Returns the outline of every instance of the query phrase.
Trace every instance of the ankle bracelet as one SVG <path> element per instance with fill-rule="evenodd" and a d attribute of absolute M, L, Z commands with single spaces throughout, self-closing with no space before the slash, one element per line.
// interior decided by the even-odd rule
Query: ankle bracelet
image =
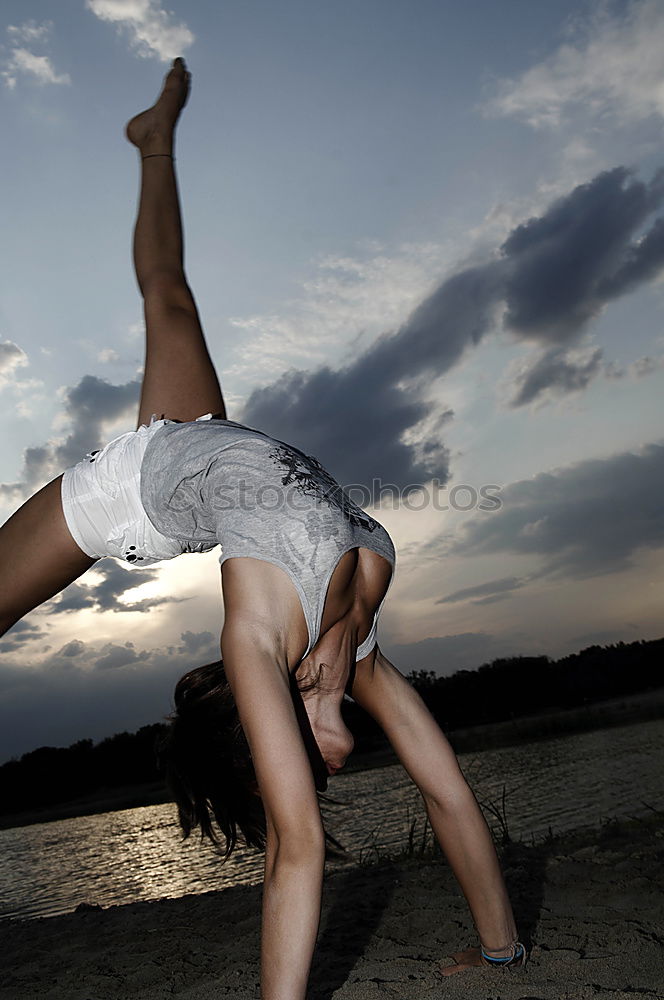
<path fill-rule="evenodd" d="M 175 161 L 175 157 L 171 154 L 167 154 L 163 153 L 165 154 L 148 154 L 142 157 L 143 160 L 147 158 L 159 156 L 165 156 L 170 158 L 174 161 Z"/>
<path fill-rule="evenodd" d="M 495 967 L 507 967 L 513 964 L 525 965 L 526 957 L 525 948 L 521 942 L 517 941 L 511 945 L 512 953 L 510 956 L 500 957 L 494 957 L 487 954 L 483 946 L 480 949 L 482 958 L 485 964 Z"/>

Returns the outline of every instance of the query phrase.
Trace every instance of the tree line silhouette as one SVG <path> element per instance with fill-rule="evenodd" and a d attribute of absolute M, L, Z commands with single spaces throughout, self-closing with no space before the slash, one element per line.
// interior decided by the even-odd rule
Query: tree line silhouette
<path fill-rule="evenodd" d="M 608 699 L 653 690 L 664 685 L 664 638 L 603 646 L 594 645 L 554 661 L 547 656 L 520 656 L 496 659 L 474 670 L 461 670 L 448 677 L 438 676 L 434 671 L 414 670 L 407 675 L 445 732 L 539 713 L 588 705 Z M 72 801 L 99 791 L 126 788 L 162 781 L 157 762 L 157 746 L 167 727 L 164 722 L 146 726 L 132 734 L 123 731 L 96 744 L 87 738 L 67 748 L 42 747 L 0 766 L 0 817 Z M 362 754 L 388 746 L 380 727 L 357 705 L 348 699 L 342 706 L 343 717 L 355 738 L 355 754 Z"/>

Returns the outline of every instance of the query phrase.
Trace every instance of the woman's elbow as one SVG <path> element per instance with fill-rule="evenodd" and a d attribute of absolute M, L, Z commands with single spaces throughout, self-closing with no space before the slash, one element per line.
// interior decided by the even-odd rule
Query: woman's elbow
<path fill-rule="evenodd" d="M 306 882 L 313 878 L 316 882 L 322 877 L 325 861 L 325 846 L 324 835 L 313 831 L 309 837 L 298 836 L 291 834 L 269 837 L 266 844 L 264 876 L 266 884 L 276 883 L 281 884 L 289 884 L 294 878 L 299 883 L 304 878 Z"/>
<path fill-rule="evenodd" d="M 266 850 L 267 854 L 276 860 L 286 864 L 318 864 L 325 856 L 325 834 L 320 816 L 307 821 L 272 824 L 268 818 Z"/>

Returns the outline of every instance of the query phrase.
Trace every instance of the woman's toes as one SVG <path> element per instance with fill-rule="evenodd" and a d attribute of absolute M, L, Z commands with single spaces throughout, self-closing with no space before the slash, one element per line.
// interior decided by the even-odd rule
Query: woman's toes
<path fill-rule="evenodd" d="M 131 120 L 126 127 L 125 133 L 129 141 L 140 148 L 156 136 L 161 136 L 172 132 L 180 113 L 188 98 L 191 75 L 186 69 L 182 56 L 173 60 L 173 66 L 166 76 L 160 93 L 154 105 Z"/>

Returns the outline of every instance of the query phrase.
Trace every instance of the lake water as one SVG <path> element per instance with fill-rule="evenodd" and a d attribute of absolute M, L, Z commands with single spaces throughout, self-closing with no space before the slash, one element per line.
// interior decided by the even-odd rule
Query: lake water
<path fill-rule="evenodd" d="M 71 912 L 80 902 L 110 905 L 204 892 L 233 884 L 261 882 L 263 854 L 238 848 L 226 866 L 195 837 L 189 842 L 181 842 L 173 804 L 165 804 L 0 831 L 0 917 L 41 917 Z M 541 838 L 551 828 L 556 832 L 598 824 L 610 817 L 638 816 L 664 807 L 662 768 L 664 745 L 664 721 L 652 721 L 500 749 L 458 755 L 461 768 L 480 802 L 499 804 L 506 785 L 505 811 L 512 837 Z M 338 802 L 325 808 L 326 826 L 357 860 L 405 846 L 413 819 L 421 833 L 425 814 L 419 795 L 400 765 L 337 776 L 328 783 L 328 794 Z M 499 829 L 488 808 L 484 812 L 492 829 Z"/>

